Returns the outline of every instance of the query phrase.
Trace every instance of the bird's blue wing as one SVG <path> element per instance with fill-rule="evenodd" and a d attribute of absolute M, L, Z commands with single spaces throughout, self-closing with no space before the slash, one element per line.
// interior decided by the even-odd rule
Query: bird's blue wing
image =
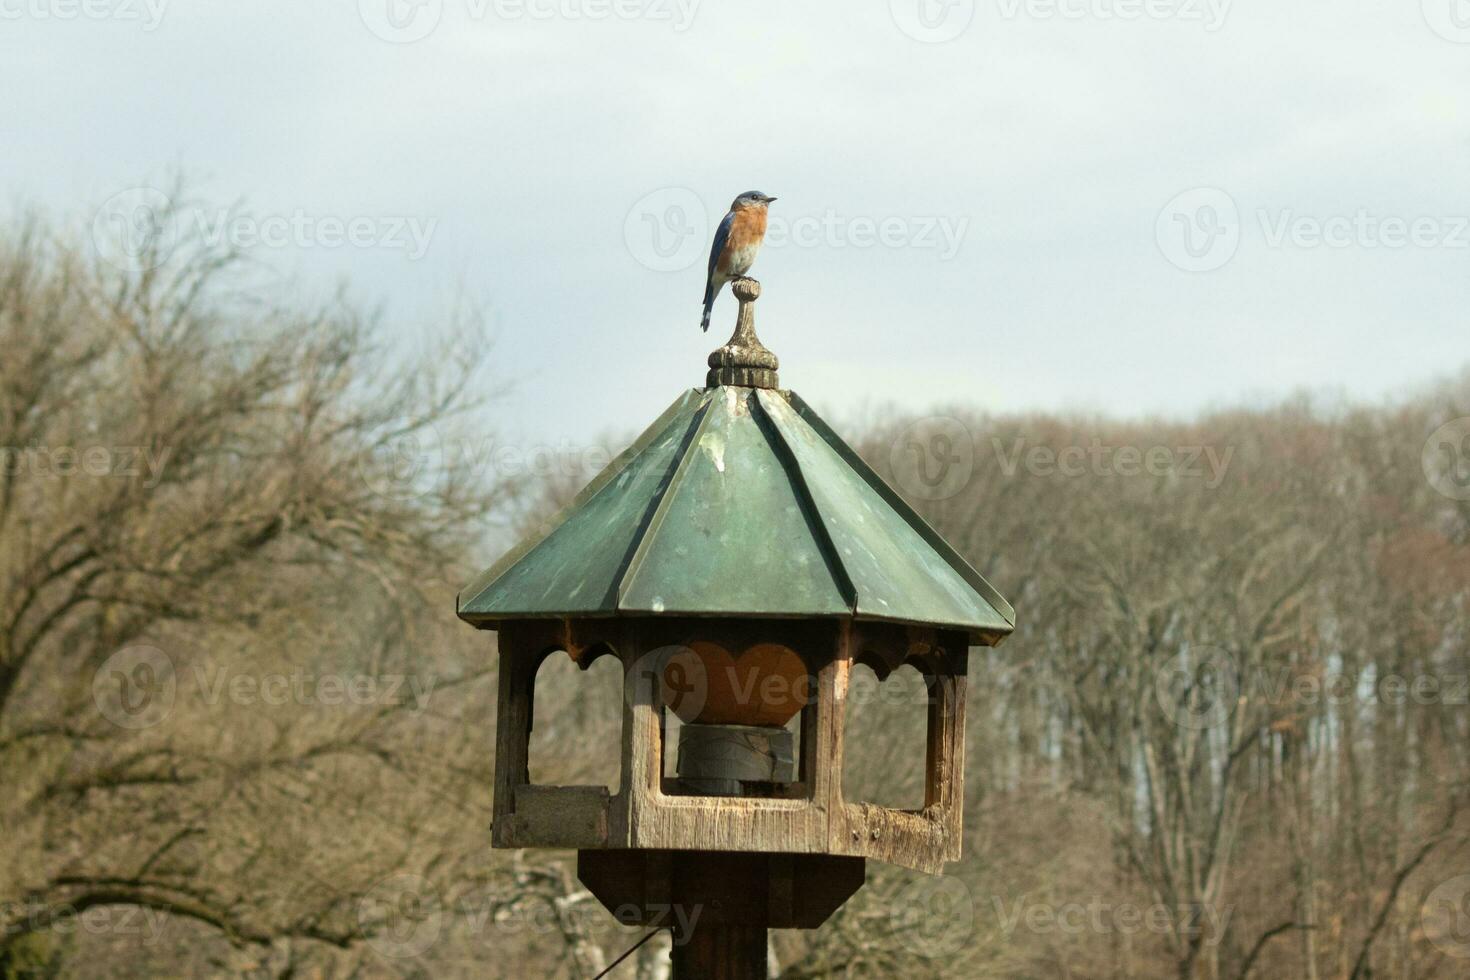
<path fill-rule="evenodd" d="M 707 275 L 712 276 L 727 241 L 735 216 L 734 211 L 727 213 L 716 230 L 709 259 Z"/>

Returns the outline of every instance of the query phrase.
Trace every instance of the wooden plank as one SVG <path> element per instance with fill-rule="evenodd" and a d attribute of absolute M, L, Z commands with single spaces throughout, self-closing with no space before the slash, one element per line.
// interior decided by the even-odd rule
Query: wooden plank
<path fill-rule="evenodd" d="M 926 767 L 926 810 L 932 811 L 945 830 L 944 858 L 950 861 L 960 860 L 962 851 L 965 749 L 964 733 L 966 697 L 965 650 L 947 654 L 949 672 L 926 678 L 931 686 Z"/>
<path fill-rule="evenodd" d="M 548 786 L 522 785 L 515 789 L 515 812 L 513 816 L 514 847 L 584 848 L 595 849 L 607 847 L 610 793 L 605 786 Z"/>
<path fill-rule="evenodd" d="M 949 835 L 947 827 L 939 820 L 937 812 L 928 810 L 921 812 L 895 810 L 866 803 L 845 805 L 842 820 L 846 833 L 840 844 L 834 840 L 833 852 L 875 859 L 931 874 L 941 873 L 945 864 Z"/>
<path fill-rule="evenodd" d="M 855 645 L 854 629 L 852 623 L 844 623 L 838 632 L 832 662 L 820 675 L 820 706 L 826 714 L 819 735 L 823 741 L 822 750 L 825 760 L 822 765 L 825 776 L 825 792 L 818 797 L 824 801 L 828 820 L 827 851 L 836 854 L 861 854 L 856 847 L 860 842 L 849 826 L 843 795 L 842 776 L 844 766 L 846 705 Z"/>
<path fill-rule="evenodd" d="M 772 799 L 659 796 L 644 799 L 634 813 L 635 819 L 630 829 L 632 847 L 757 852 L 819 853 L 824 850 L 828 823 L 826 812 L 809 801 Z"/>
<path fill-rule="evenodd" d="M 495 775 L 493 806 L 492 845 L 496 847 L 513 847 L 515 798 L 516 788 L 529 783 L 528 748 L 532 706 L 532 688 L 535 666 L 535 655 L 518 642 L 513 629 L 501 630 L 498 637 L 500 648 Z"/>
<path fill-rule="evenodd" d="M 663 726 L 661 705 L 658 698 L 660 665 L 655 650 L 643 650 L 642 631 L 631 623 L 625 628 L 622 638 L 623 660 L 625 665 L 622 786 L 619 799 L 614 806 L 611 840 L 614 846 L 638 847 L 642 826 L 661 792 L 660 788 L 663 770 Z"/>

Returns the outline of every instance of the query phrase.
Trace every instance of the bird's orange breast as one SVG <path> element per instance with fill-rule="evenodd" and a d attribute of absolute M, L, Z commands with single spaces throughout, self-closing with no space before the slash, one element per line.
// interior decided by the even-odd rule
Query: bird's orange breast
<path fill-rule="evenodd" d="M 767 229 L 767 209 L 763 207 L 743 208 L 736 212 L 731 226 L 729 239 L 732 246 L 743 248 L 760 243 Z"/>

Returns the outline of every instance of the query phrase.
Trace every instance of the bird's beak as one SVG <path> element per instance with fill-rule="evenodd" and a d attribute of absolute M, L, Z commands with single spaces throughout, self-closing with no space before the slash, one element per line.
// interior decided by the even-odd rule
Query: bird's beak
<path fill-rule="evenodd" d="M 768 204 L 777 200 L 777 197 L 767 196 L 763 198 L 763 202 Z"/>

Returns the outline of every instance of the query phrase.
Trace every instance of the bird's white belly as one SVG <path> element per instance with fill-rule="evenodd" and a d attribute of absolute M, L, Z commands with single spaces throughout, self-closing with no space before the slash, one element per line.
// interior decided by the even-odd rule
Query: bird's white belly
<path fill-rule="evenodd" d="M 739 248 L 731 248 L 727 251 L 728 261 L 727 271 L 731 278 L 745 275 L 751 268 L 759 247 L 752 245 Z"/>

